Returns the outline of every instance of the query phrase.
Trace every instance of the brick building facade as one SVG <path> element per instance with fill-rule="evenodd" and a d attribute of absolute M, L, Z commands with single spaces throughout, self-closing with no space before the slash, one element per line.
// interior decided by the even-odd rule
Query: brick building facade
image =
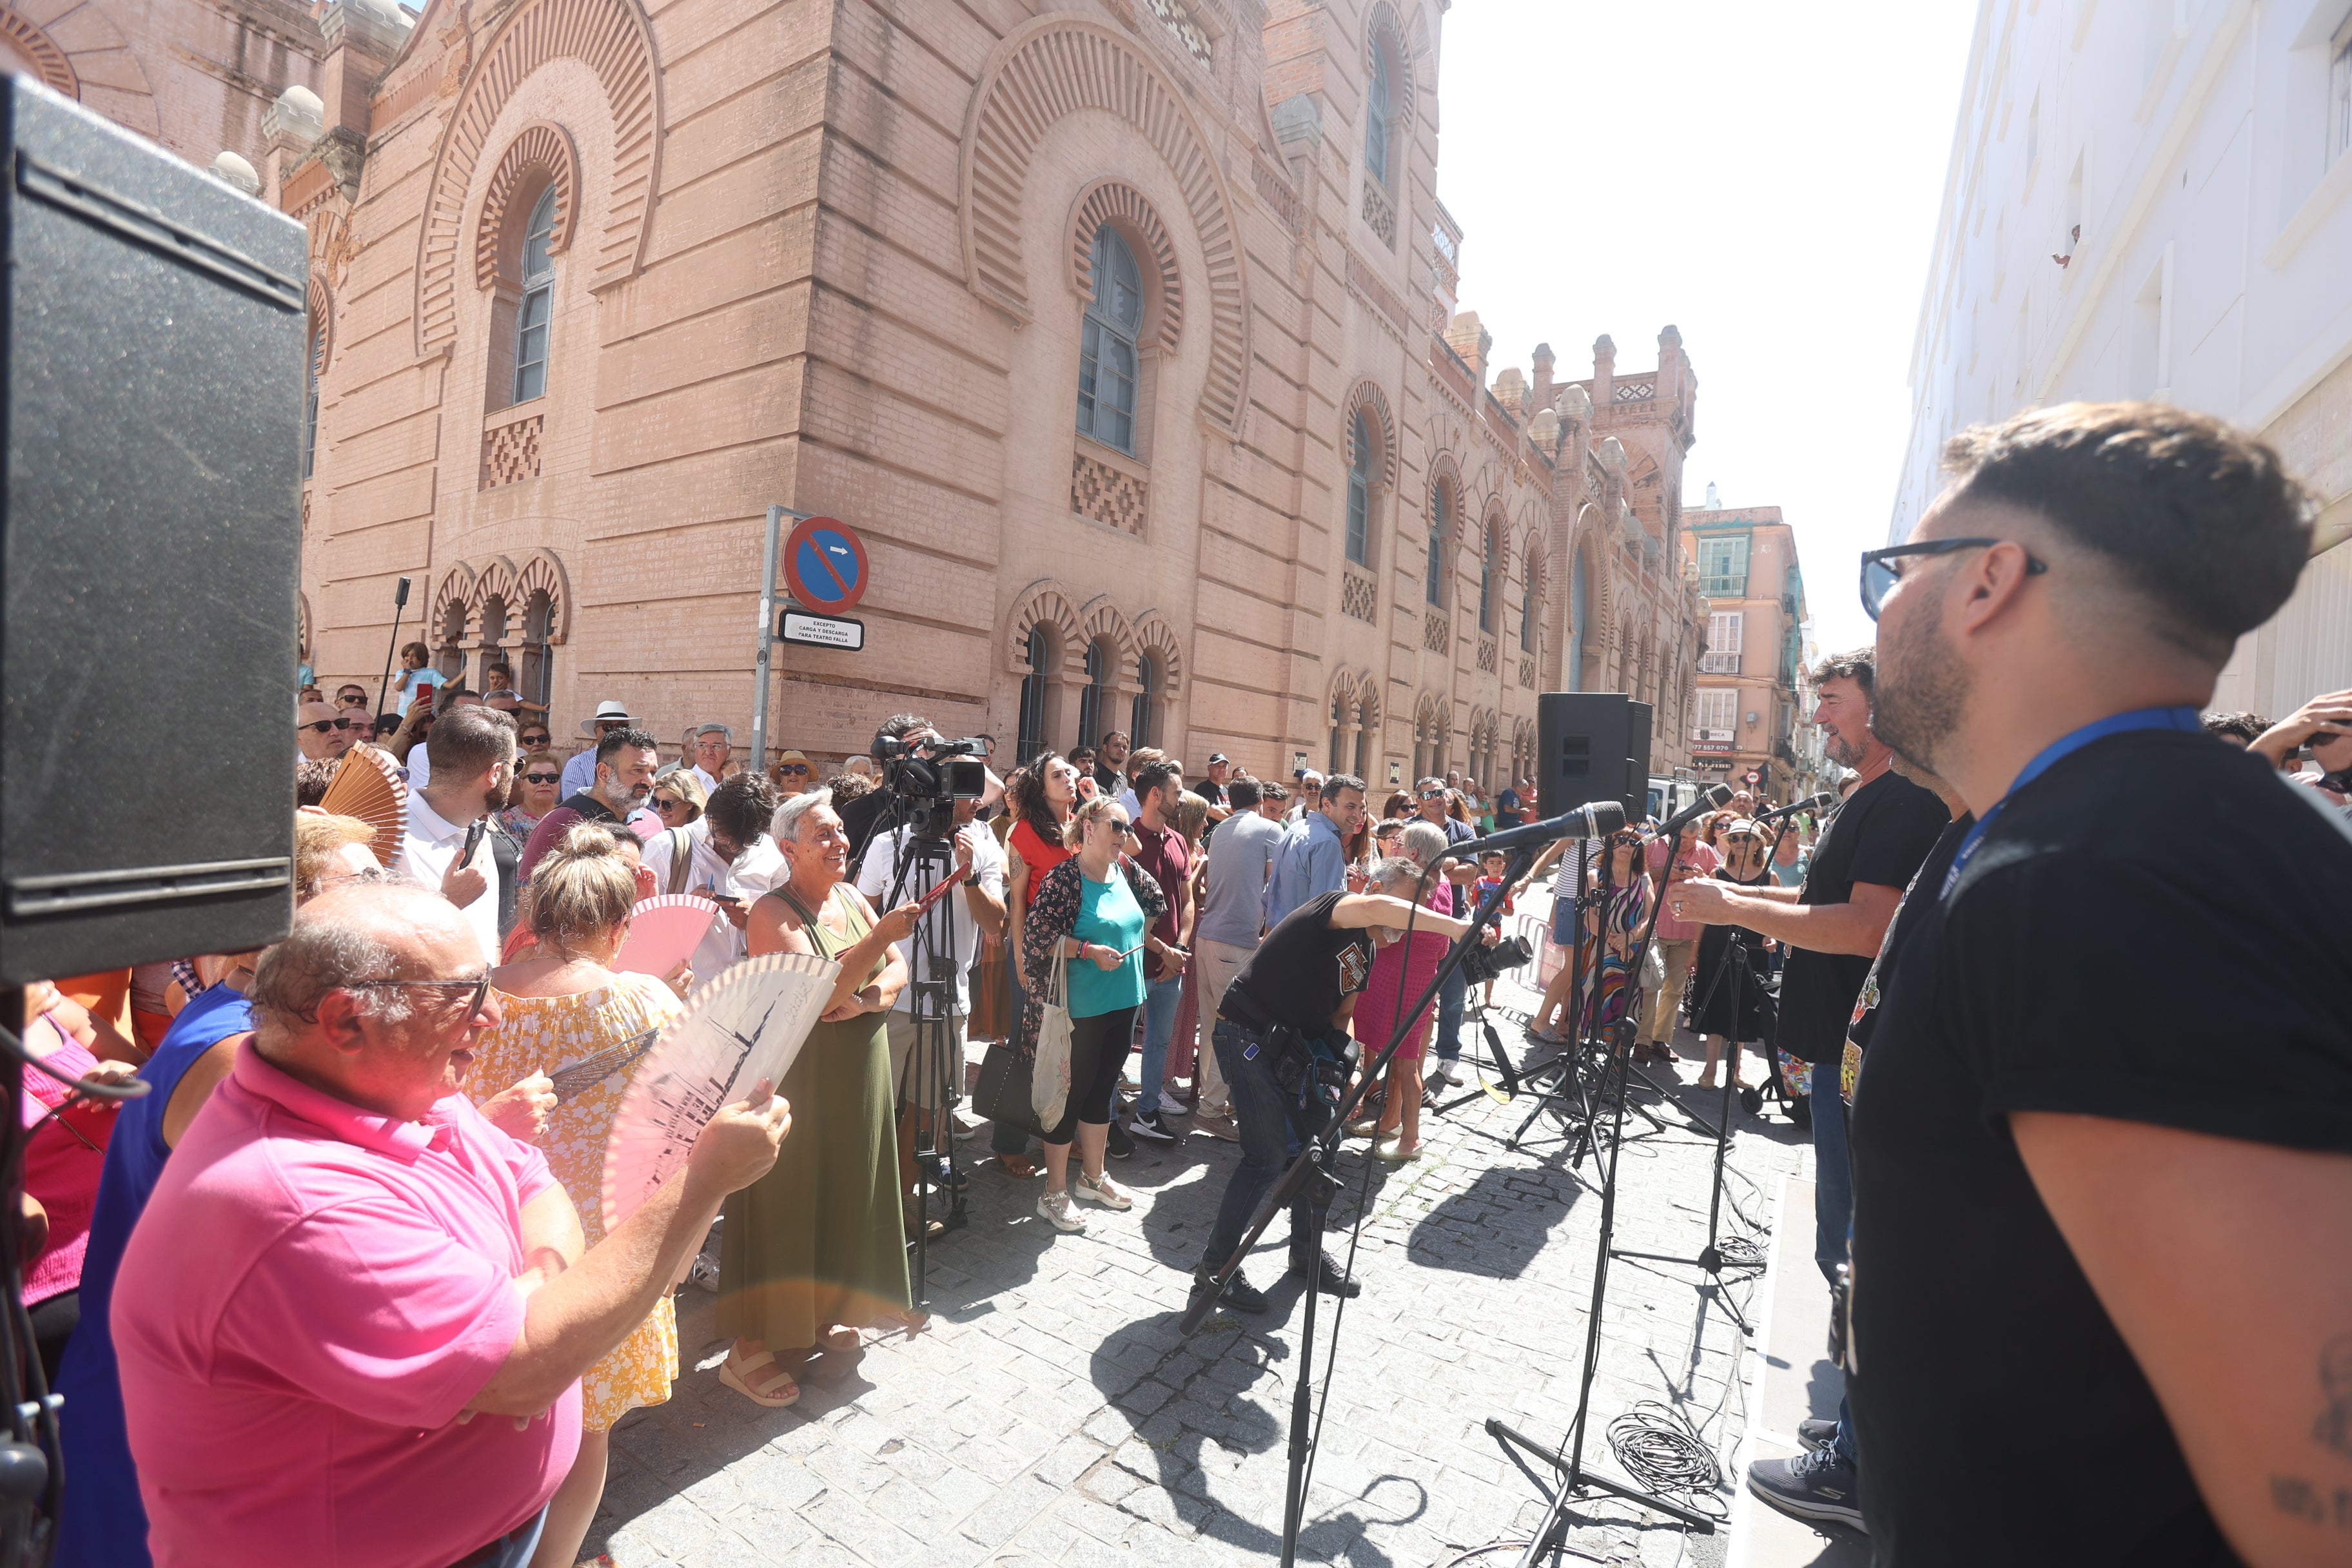
<path fill-rule="evenodd" d="M 839 517 L 862 533 L 873 565 L 863 652 L 779 647 L 772 733 L 824 758 L 862 751 L 880 716 L 914 708 L 949 730 L 1063 747 L 1107 728 L 1132 728 L 1194 762 L 1222 749 L 1255 772 L 1336 763 L 1383 783 L 1453 765 L 1486 781 L 1531 770 L 1538 690 L 1622 689 L 1658 705 L 1656 768 L 1684 765 L 1705 610 L 1679 535 L 1682 458 L 1692 440 L 1696 378 L 1671 327 L 1654 370 L 1621 373 L 1603 337 L 1589 380 L 1555 382 L 1550 351 L 1496 373 L 1476 316 L 1454 314 L 1463 236 L 1436 201 L 1438 31 L 1446 0 L 1114 0 L 1048 9 L 1008 0 L 936 7 L 873 0 L 679 0 L 652 15 L 635 0 L 433 0 L 417 18 L 341 0 L 311 13 L 246 0 L 170 4 L 283 44 L 276 55 L 205 46 L 254 84 L 211 121 L 139 127 L 257 190 L 311 229 L 315 434 L 303 504 L 305 647 L 322 679 L 374 679 L 383 662 L 397 575 L 418 580 L 407 623 L 452 672 L 503 653 L 568 733 L 601 698 L 621 698 L 668 741 L 699 720 L 749 720 L 763 513 L 771 503 Z M 12 48 L 39 53 L 38 16 L 0 9 Z M 197 68 L 157 57 L 150 79 Z"/>

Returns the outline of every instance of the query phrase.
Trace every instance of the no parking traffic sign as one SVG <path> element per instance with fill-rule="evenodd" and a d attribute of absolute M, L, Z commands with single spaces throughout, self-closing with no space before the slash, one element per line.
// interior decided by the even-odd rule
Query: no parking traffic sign
<path fill-rule="evenodd" d="M 861 539 L 846 525 L 832 517 L 817 516 L 801 520 L 793 528 L 785 543 L 783 565 L 787 586 L 798 603 L 820 616 L 838 616 L 857 605 L 870 584 L 868 558 Z"/>

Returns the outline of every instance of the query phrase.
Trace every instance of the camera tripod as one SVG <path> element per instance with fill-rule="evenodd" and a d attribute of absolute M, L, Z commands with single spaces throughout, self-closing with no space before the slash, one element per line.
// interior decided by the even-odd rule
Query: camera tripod
<path fill-rule="evenodd" d="M 955 943 L 950 893 L 919 917 L 913 935 L 909 1010 L 914 1037 L 895 1090 L 901 1115 L 916 1119 L 917 1210 L 908 1244 L 912 1256 L 911 1302 L 919 1308 L 928 1302 L 928 1247 L 935 1202 L 944 1196 L 943 1234 L 962 1228 L 967 1223 L 963 1180 L 954 1165 L 952 1110 L 962 1100 L 963 1058 L 954 1022 L 955 974 L 963 959 Z M 870 843 L 887 844 L 895 826 L 908 828 L 895 847 L 891 890 L 883 908 L 897 909 L 904 899 L 927 897 L 954 869 L 954 850 L 950 839 L 924 830 L 938 826 L 936 815 L 921 807 L 917 816 L 895 802 Z"/>

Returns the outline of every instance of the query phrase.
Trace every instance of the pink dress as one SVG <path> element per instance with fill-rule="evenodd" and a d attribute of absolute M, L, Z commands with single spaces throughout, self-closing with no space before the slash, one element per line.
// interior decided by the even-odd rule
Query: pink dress
<path fill-rule="evenodd" d="M 1352 1017 L 1352 1034 L 1363 1046 L 1367 1063 L 1387 1042 L 1403 1009 L 1423 994 L 1450 945 L 1444 935 L 1434 931 L 1416 931 L 1408 939 L 1379 947 L 1365 990 L 1359 995 Z M 1424 1005 L 1413 1021 L 1412 1030 L 1398 1048 L 1395 1060 L 1415 1060 L 1422 1056 L 1433 1007 Z"/>

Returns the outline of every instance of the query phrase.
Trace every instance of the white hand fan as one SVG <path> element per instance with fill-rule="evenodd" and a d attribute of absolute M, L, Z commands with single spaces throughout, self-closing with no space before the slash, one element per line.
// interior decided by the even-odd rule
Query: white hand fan
<path fill-rule="evenodd" d="M 693 953 L 719 915 L 719 906 L 712 900 L 686 894 L 665 894 L 639 901 L 631 910 L 629 936 L 610 966 L 616 971 L 666 977 Z"/>
<path fill-rule="evenodd" d="M 638 1064 L 611 1125 L 604 1168 L 602 1204 L 606 1233 L 615 1229 L 687 1161 L 695 1139 L 719 1108 L 740 1099 L 758 1079 L 781 1083 L 824 1007 L 838 976 L 838 963 L 808 954 L 769 954 L 740 963 L 693 993 L 685 1014 Z"/>

